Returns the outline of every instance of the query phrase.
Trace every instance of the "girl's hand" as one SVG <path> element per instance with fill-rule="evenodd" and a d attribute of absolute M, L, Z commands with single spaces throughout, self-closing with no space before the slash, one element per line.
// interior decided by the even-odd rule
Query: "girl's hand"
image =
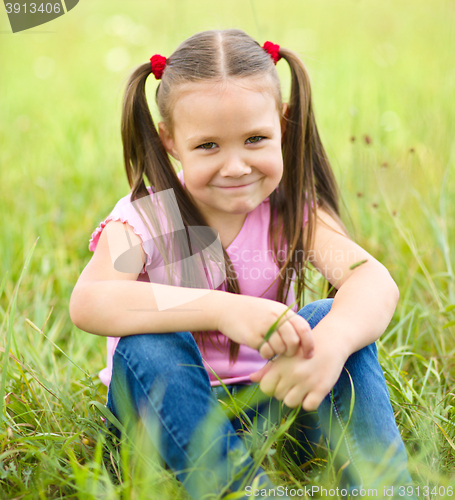
<path fill-rule="evenodd" d="M 283 401 L 285 405 L 291 408 L 301 405 L 305 411 L 312 411 L 316 410 L 338 380 L 340 376 L 345 363 L 349 355 L 342 343 L 336 340 L 331 336 L 319 332 L 315 337 L 315 345 L 314 356 L 310 359 L 306 359 L 301 348 L 298 349 L 296 355 L 291 358 L 279 357 L 275 360 L 266 364 L 262 369 L 250 375 L 252 382 L 260 382 L 260 388 L 263 393 Z"/>
<path fill-rule="evenodd" d="M 277 330 L 271 335 L 267 342 L 264 342 L 264 337 L 269 329 L 288 308 L 285 304 L 266 299 L 242 295 L 228 294 L 222 305 L 217 328 L 222 333 L 239 344 L 244 344 L 258 350 L 262 358 L 267 359 L 279 354 L 283 354 L 287 357 L 295 355 L 300 345 L 303 358 L 311 358 L 314 348 L 313 337 L 308 322 L 291 310 L 287 311 L 285 315 L 279 321 Z"/>

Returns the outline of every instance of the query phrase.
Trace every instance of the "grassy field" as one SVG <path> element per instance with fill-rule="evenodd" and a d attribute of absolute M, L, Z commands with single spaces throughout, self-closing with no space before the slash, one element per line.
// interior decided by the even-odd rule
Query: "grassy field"
<path fill-rule="evenodd" d="M 0 230 L 0 353 L 2 377 L 0 387 L 0 499 L 68 498 L 87 499 L 187 498 L 186 493 L 170 473 L 157 465 L 156 457 L 146 449 L 134 450 L 126 446 L 116 465 L 124 470 L 120 485 L 111 480 L 103 465 L 100 415 L 108 392 L 96 375 L 105 365 L 105 339 L 78 330 L 69 320 L 68 305 L 72 288 L 91 255 L 87 245 L 92 231 L 129 190 L 121 159 L 120 120 L 122 93 L 130 70 L 157 53 L 168 55 L 185 37 L 204 29 L 234 27 L 243 28 L 262 43 L 267 39 L 300 52 L 310 70 L 318 125 L 343 193 L 343 217 L 354 239 L 387 267 L 400 288 L 401 299 L 391 324 L 377 344 L 398 424 L 410 457 L 410 470 L 416 486 L 431 488 L 422 498 L 450 498 L 446 487 L 455 485 L 455 401 L 454 386 L 455 316 L 455 140 L 455 2 L 451 0 L 318 0 L 245 1 L 215 2 L 207 0 L 131 1 L 83 1 L 73 10 L 55 21 L 13 36 L 4 9 L 0 6 Z M 270 470 L 283 471 L 279 479 L 289 485 L 336 485 L 328 457 L 293 470 L 266 446 L 264 464 Z M 284 61 L 277 65 L 286 95 L 289 77 Z M 153 112 L 155 80 L 149 77 L 147 90 Z"/>

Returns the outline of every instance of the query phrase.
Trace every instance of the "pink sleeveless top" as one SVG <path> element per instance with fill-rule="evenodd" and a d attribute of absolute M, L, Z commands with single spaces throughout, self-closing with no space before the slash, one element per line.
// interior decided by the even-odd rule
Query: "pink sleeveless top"
<path fill-rule="evenodd" d="M 279 273 L 268 244 L 268 234 L 270 214 L 269 199 L 267 198 L 258 207 L 248 214 L 240 231 L 234 240 L 226 249 L 234 268 L 242 294 L 275 300 L 278 286 L 278 280 L 270 286 Z M 221 384 L 213 374 L 212 369 L 225 384 L 242 383 L 251 384 L 250 374 L 262 368 L 267 361 L 262 358 L 256 350 L 244 345 L 240 345 L 237 361 L 232 365 L 229 360 L 228 338 L 219 332 L 211 332 L 204 342 L 204 349 L 199 345 L 205 367 L 208 373 L 212 386 Z M 162 258 L 143 222 L 130 202 L 130 193 L 117 203 L 112 211 L 92 234 L 89 244 L 89 250 L 94 252 L 103 229 L 110 220 L 117 220 L 127 222 L 141 239 L 144 252 L 147 260 L 136 281 L 150 282 L 149 275 L 146 269 L 156 268 Z M 100 371 L 99 376 L 103 384 L 108 386 L 111 378 L 113 356 L 120 337 L 107 337 L 107 367 Z M 293 286 L 291 285 L 287 300 L 288 305 L 295 301 Z M 305 206 L 304 225 L 308 219 L 308 210 Z M 178 177 L 184 186 L 183 173 L 179 172 Z M 224 284 L 217 289 L 224 290 Z M 148 187 L 148 191 L 152 194 L 152 189 Z"/>

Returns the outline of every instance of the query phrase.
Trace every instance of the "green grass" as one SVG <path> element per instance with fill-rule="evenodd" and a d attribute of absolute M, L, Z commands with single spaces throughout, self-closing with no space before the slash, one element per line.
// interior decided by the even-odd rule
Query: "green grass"
<path fill-rule="evenodd" d="M 343 192 L 343 217 L 355 240 L 386 265 L 400 288 L 401 299 L 391 324 L 378 343 L 380 359 L 386 376 L 398 424 L 410 457 L 410 470 L 417 486 L 455 486 L 455 405 L 454 400 L 455 266 L 455 150 L 452 127 L 455 122 L 455 30 L 455 7 L 453 1 L 357 0 L 215 2 L 207 0 L 172 0 L 168 2 L 126 2 L 114 1 L 81 2 L 74 10 L 51 23 L 13 36 L 4 11 L 0 8 L 1 77 L 0 82 L 0 211 L 1 215 L 0 280 L 1 369 L 0 404 L 0 499 L 68 498 L 87 499 L 187 498 L 180 484 L 160 464 L 143 436 L 123 448 L 115 465 L 123 470 L 121 485 L 111 481 L 102 460 L 100 415 L 108 392 L 96 375 L 105 365 L 105 339 L 84 333 L 72 325 L 67 309 L 72 288 L 91 255 L 87 247 L 91 233 L 128 189 L 122 163 L 120 132 L 121 97 L 129 70 L 157 53 L 168 55 L 182 39 L 201 29 L 241 27 L 262 42 L 269 40 L 300 52 L 309 67 L 319 128 Z M 258 451 L 267 469 L 282 472 L 280 479 L 291 485 L 336 485 L 329 453 L 296 470 L 276 446 L 282 425 L 269 431 L 269 439 L 258 442 Z M 286 92 L 289 76 L 284 61 L 277 65 Z M 147 84 L 152 110 L 155 81 L 151 77 Z"/>

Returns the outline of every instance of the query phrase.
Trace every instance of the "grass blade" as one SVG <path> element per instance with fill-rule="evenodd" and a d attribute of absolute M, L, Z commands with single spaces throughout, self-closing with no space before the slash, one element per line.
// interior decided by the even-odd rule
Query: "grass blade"
<path fill-rule="evenodd" d="M 9 354 L 13 330 L 16 308 L 17 298 L 19 287 L 37 244 L 39 237 L 38 237 L 28 254 L 14 291 L 11 305 L 11 309 L 9 314 L 7 335 L 5 352 L 3 356 L 3 364 L 2 377 L 0 389 L 0 414 L 4 419 L 4 410 L 3 406 L 6 383 L 6 378 L 9 360 Z"/>

